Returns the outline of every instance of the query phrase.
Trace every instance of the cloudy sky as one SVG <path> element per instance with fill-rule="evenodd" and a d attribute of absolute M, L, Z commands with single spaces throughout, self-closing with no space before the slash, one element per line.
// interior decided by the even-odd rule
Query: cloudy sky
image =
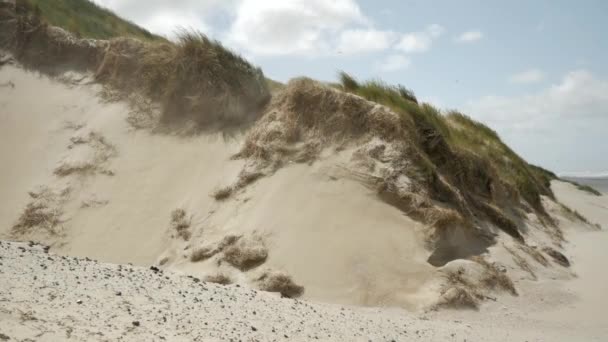
<path fill-rule="evenodd" d="M 176 27 L 198 29 L 219 40 L 263 68 L 267 76 L 282 81 L 302 75 L 328 81 L 335 80 L 337 70 L 344 70 L 361 79 L 379 78 L 392 83 L 401 83 L 413 89 L 420 98 L 444 109 L 458 109 L 496 129 L 506 142 L 528 160 L 558 172 L 608 172 L 608 27 L 608 1 L 524 0 L 496 1 L 474 0 L 229 0 L 94 0 L 156 33 L 171 37 Z"/>

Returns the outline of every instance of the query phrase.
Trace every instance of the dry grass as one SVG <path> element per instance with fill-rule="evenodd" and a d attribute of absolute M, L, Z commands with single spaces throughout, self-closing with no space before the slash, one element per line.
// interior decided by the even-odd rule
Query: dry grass
<path fill-rule="evenodd" d="M 175 209 L 171 214 L 171 218 L 170 225 L 172 230 L 176 231 L 177 235 L 186 241 L 190 239 L 191 235 L 189 229 L 191 225 L 191 218 L 187 214 L 185 210 L 180 208 L 181 209 Z"/>
<path fill-rule="evenodd" d="M 256 171 L 249 171 L 245 169 L 239 173 L 237 181 L 232 185 L 218 188 L 210 195 L 218 201 L 222 201 L 227 199 L 231 197 L 234 193 L 240 190 L 253 183 L 259 179 L 264 176 L 264 173 Z"/>
<path fill-rule="evenodd" d="M 107 141 L 107 139 L 98 132 L 90 132 L 86 135 L 76 135 L 70 138 L 70 145 L 67 147 L 71 150 L 79 146 L 82 149 L 88 149 L 89 153 L 85 159 L 78 158 L 72 159 L 70 155 L 60 161 L 58 166 L 54 170 L 54 174 L 63 177 L 75 174 L 79 174 L 83 175 L 90 174 L 97 172 L 107 175 L 113 175 L 113 171 L 106 169 L 104 165 L 112 158 L 117 155 L 117 151 L 114 145 Z"/>
<path fill-rule="evenodd" d="M 506 246 L 504 246 L 506 250 L 510 253 L 515 264 L 521 269 L 526 272 L 530 275 L 532 279 L 536 280 L 538 278 L 530 265 L 527 260 L 513 249 Z"/>
<path fill-rule="evenodd" d="M 234 187 L 232 186 L 225 186 L 227 187 L 222 187 L 217 189 L 213 192 L 211 196 L 216 200 L 218 201 L 222 201 L 227 199 L 232 195 L 234 191 Z"/>
<path fill-rule="evenodd" d="M 101 40 L 80 39 L 59 28 L 48 25 L 44 20 L 26 11 L 17 17 L 14 33 L 7 44 L 19 61 L 30 68 L 49 73 L 57 73 L 63 70 L 95 71 L 97 81 L 121 91 L 126 99 L 132 93 L 142 94 L 160 104 L 161 113 L 160 122 L 163 128 L 181 128 L 180 131 L 196 132 L 202 129 L 217 129 L 239 127 L 257 118 L 257 112 L 269 101 L 270 93 L 262 71 L 215 41 L 198 32 L 180 31 L 175 42 L 163 41 L 144 42 L 131 38 L 115 38 L 109 41 Z"/>
<path fill-rule="evenodd" d="M 477 298 L 466 289 L 462 287 L 450 287 L 442 293 L 438 303 L 433 307 L 438 308 L 463 309 L 470 309 L 477 310 L 479 307 L 479 303 Z"/>
<path fill-rule="evenodd" d="M 252 237 L 248 238 L 242 238 L 223 249 L 223 256 L 222 260 L 243 271 L 251 269 L 265 262 L 268 256 L 268 251 L 261 240 L 256 237 Z"/>
<path fill-rule="evenodd" d="M 213 256 L 219 252 L 216 248 L 205 246 L 207 247 L 202 247 L 194 250 L 191 254 L 190 257 L 190 261 L 195 262 L 203 261 Z"/>
<path fill-rule="evenodd" d="M 478 256 L 470 258 L 474 261 L 478 263 L 484 267 L 485 272 L 481 280 L 481 285 L 487 288 L 492 290 L 497 289 L 509 292 L 513 295 L 518 295 L 517 291 L 511 279 L 504 273 L 499 270 L 496 265 L 490 263 L 481 256 Z"/>
<path fill-rule="evenodd" d="M 545 267 L 549 266 L 549 262 L 548 261 L 544 256 L 538 249 L 539 248 L 529 246 L 525 244 L 518 244 L 517 247 L 524 252 L 530 256 L 537 262 L 541 265 Z"/>
<path fill-rule="evenodd" d="M 479 207 L 484 214 L 488 217 L 490 221 L 503 231 L 519 241 L 523 242 L 523 237 L 520 232 L 515 222 L 505 215 L 500 209 L 495 206 L 488 203 L 479 202 Z"/>
<path fill-rule="evenodd" d="M 201 33 L 181 31 L 176 43 L 157 43 L 151 44 L 123 38 L 112 40 L 97 70 L 97 79 L 115 86 L 126 91 L 139 91 L 151 98 L 158 99 L 162 106 L 161 122 L 170 126 L 187 122 L 201 128 L 217 125 L 224 126 L 239 125 L 255 119 L 255 114 L 268 100 L 270 96 L 262 72 L 237 55 L 224 48 L 219 42 L 211 40 Z"/>
<path fill-rule="evenodd" d="M 553 260 L 560 265 L 564 267 L 570 267 L 570 262 L 566 256 L 560 252 L 551 247 L 544 247 L 542 251 L 552 257 Z"/>
<path fill-rule="evenodd" d="M 577 211 L 572 209 L 565 205 L 561 203 L 558 203 L 566 217 L 572 220 L 579 221 L 584 223 L 591 224 L 590 223 L 586 217 L 585 217 Z"/>
<path fill-rule="evenodd" d="M 282 296 L 290 298 L 296 298 L 300 296 L 304 293 L 304 287 L 299 285 L 294 282 L 291 276 L 284 272 L 278 271 L 267 270 L 259 277 L 256 280 L 257 285 L 260 290 L 270 292 L 276 292 L 281 293 Z"/>
<path fill-rule="evenodd" d="M 217 273 L 215 274 L 210 275 L 206 276 L 203 280 L 206 282 L 209 282 L 218 284 L 223 285 L 228 285 L 233 283 L 233 280 L 227 275 L 223 273 Z"/>
<path fill-rule="evenodd" d="M 12 227 L 11 232 L 16 235 L 21 235 L 26 234 L 37 228 L 43 229 L 49 234 L 54 235 L 58 234 L 57 229 L 63 221 L 62 216 L 61 204 L 65 196 L 67 196 L 67 191 L 60 193 L 55 192 L 45 186 L 36 191 L 29 192 L 30 201 L 26 206 L 16 222 Z"/>
<path fill-rule="evenodd" d="M 201 247 L 196 249 L 191 253 L 190 258 L 191 262 L 197 262 L 202 261 L 208 259 L 221 252 L 227 247 L 234 244 L 241 239 L 241 235 L 227 235 L 220 241 L 210 245 Z"/>

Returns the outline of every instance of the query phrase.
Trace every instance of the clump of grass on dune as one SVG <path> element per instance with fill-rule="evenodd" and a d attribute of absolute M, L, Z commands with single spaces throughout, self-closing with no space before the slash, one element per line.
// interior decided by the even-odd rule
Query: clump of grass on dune
<path fill-rule="evenodd" d="M 591 194 L 596 196 L 600 196 L 603 195 L 599 191 L 588 185 L 581 184 L 575 181 L 574 180 L 561 178 L 560 180 L 567 182 L 577 187 L 577 189 Z"/>
<path fill-rule="evenodd" d="M 158 99 L 162 106 L 162 120 L 167 123 L 183 120 L 191 120 L 200 126 L 220 121 L 224 124 L 239 123 L 249 118 L 268 101 L 270 94 L 262 71 L 248 63 L 245 59 L 225 48 L 218 42 L 210 39 L 202 33 L 182 30 L 178 33 L 176 43 L 166 42 L 150 44 L 128 39 L 119 39 L 111 41 L 107 52 L 97 71 L 98 79 L 123 89 L 133 91 L 140 91 L 152 98 Z"/>
<path fill-rule="evenodd" d="M 428 103 L 419 103 L 412 91 L 402 86 L 392 86 L 377 80 L 361 82 L 344 72 L 339 72 L 341 89 L 389 107 L 406 118 L 414 123 L 417 140 L 428 160 L 420 163 L 431 178 L 437 170 L 457 181 L 470 185 L 477 178 L 479 195 L 490 196 L 489 184 L 503 182 L 512 187 L 534 208 L 544 213 L 539 195 L 553 196 L 550 187 L 550 181 L 554 175 L 548 171 L 528 164 L 505 144 L 494 130 L 457 111 L 442 112 Z"/>
<path fill-rule="evenodd" d="M 46 3 L 37 7 L 29 2 L 34 0 L 21 0 L 15 23 L 15 34 L 7 44 L 21 63 L 27 67 L 50 74 L 57 74 L 64 70 L 93 71 L 99 81 L 127 99 L 141 97 L 155 100 L 154 106 L 159 105 L 161 124 L 196 129 L 213 126 L 239 126 L 254 119 L 259 110 L 271 97 L 263 72 L 240 56 L 200 32 L 183 30 L 177 32 L 174 42 L 161 39 L 146 39 L 136 35 L 130 35 L 116 27 L 116 31 L 104 35 L 87 34 L 86 37 L 121 37 L 108 40 L 79 39 L 68 32 L 52 25 L 52 16 L 45 12 L 45 8 L 56 6 Z M 96 15 L 109 14 L 84 0 L 60 0 L 60 4 L 65 4 L 72 10 L 82 7 L 84 16 L 74 16 L 81 20 L 90 11 L 95 11 Z"/>

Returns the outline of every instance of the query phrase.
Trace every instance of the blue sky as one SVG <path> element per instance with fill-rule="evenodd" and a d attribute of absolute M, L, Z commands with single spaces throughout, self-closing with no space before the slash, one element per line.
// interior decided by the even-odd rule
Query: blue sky
<path fill-rule="evenodd" d="M 301 75 L 332 82 L 338 70 L 345 70 L 360 79 L 380 78 L 390 83 L 401 83 L 414 90 L 418 97 L 443 109 L 458 109 L 496 129 L 503 139 L 527 160 L 559 172 L 608 172 L 608 65 L 608 1 L 497 1 L 463 0 L 456 1 L 376 0 L 166 0 L 95 0 L 154 32 L 171 36 L 176 26 L 198 29 L 219 40 L 260 66 L 269 77 L 282 81 Z"/>

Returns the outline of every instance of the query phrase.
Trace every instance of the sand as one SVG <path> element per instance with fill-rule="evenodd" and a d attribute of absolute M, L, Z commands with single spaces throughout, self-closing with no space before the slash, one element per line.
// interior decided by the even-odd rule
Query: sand
<path fill-rule="evenodd" d="M 369 308 L 319 303 L 283 298 L 271 293 L 259 292 L 237 285 L 221 286 L 173 272 L 160 272 L 137 266 L 108 264 L 45 253 L 43 246 L 6 242 L 0 242 L 0 272 L 3 280 L 0 284 L 0 337 L 10 341 L 30 338 L 39 341 L 109 341 L 113 340 L 224 341 L 234 340 L 253 341 L 307 341 L 312 340 L 335 341 L 577 341 L 604 341 L 608 335 L 608 326 L 603 312 L 608 301 L 604 285 L 606 281 L 604 272 L 598 272 L 608 256 L 608 234 L 603 231 L 591 232 L 572 229 L 568 231 L 570 254 L 577 277 L 572 279 L 547 279 L 536 282 L 519 281 L 520 297 L 501 296 L 496 302 L 489 301 L 479 311 L 457 310 L 421 312 L 417 313 L 396 308 Z M 568 196 L 568 192 L 557 191 L 558 196 Z"/>
<path fill-rule="evenodd" d="M 341 174 L 353 151 L 328 156 L 312 165 L 295 164 L 281 170 L 271 178 L 263 179 L 236 194 L 228 201 L 218 202 L 210 196 L 217 188 L 233 183 L 243 166 L 243 161 L 231 160 L 242 142 L 240 134 L 226 138 L 218 134 L 206 134 L 194 137 L 181 137 L 134 129 L 127 122 L 129 107 L 122 103 L 105 103 L 98 95 L 101 88 L 85 81 L 62 84 L 12 66 L 0 68 L 0 82 L 12 82 L 15 87 L 0 93 L 0 100 L 8 106 L 2 119 L 2 135 L 6 140 L 0 158 L 9 168 L 0 175 L 2 202 L 10 204 L 2 208 L 0 232 L 6 237 L 28 199 L 28 192 L 42 185 L 56 192 L 69 192 L 54 204 L 61 213 L 61 222 L 52 236 L 38 229 L 15 239 L 39 241 L 51 245 L 53 252 L 73 256 L 88 257 L 107 262 L 151 265 L 165 259 L 165 267 L 185 271 L 200 277 L 216 273 L 216 259 L 192 264 L 188 258 L 194 249 L 230 234 L 261 235 L 271 252 L 263 268 L 285 271 L 306 288 L 304 298 L 343 304 L 376 305 L 395 305 L 416 309 L 434 302 L 437 291 L 434 270 L 426 261 L 429 252 L 424 248 L 419 225 L 398 210 L 375 199 L 373 191 Z M 192 239 L 183 242 L 170 228 L 170 216 L 175 209 L 182 209 L 187 213 Z M 92 132 L 103 138 L 113 150 L 102 163 L 97 156 L 109 154 L 88 143 L 73 143 Z M 247 283 L 257 276 L 256 271 L 245 274 L 226 269 L 236 281 Z M 50 96 L 38 96 L 35 106 L 30 106 L 31 90 Z M 60 177 L 53 172 L 60 166 L 74 171 Z"/>
<path fill-rule="evenodd" d="M 13 339 L 60 340 L 148 340 L 163 337 L 168 340 L 337 340 L 443 340 L 466 341 L 525 340 L 604 340 L 608 335 L 606 320 L 600 314 L 607 304 L 601 262 L 606 259 L 608 238 L 605 232 L 580 221 L 547 197 L 542 201 L 559 224 L 558 230 L 546 229 L 532 213 L 522 226 L 529 249 L 502 232 L 484 257 L 513 281 L 518 297 L 497 289 L 479 289 L 486 298 L 477 310 L 432 310 L 446 286 L 446 274 L 463 266 L 474 275 L 481 265 L 456 259 L 439 269 L 426 262 L 431 253 L 425 246 L 425 226 L 384 202 L 351 171 L 353 149 L 325 152 L 313 163 L 290 163 L 268 177 L 243 176 L 248 162 L 232 158 L 243 142 L 242 135 L 203 134 L 188 137 L 135 128 L 127 122 L 131 111 L 126 103 L 104 101 L 88 75 L 69 75 L 62 83 L 9 65 L 0 68 L 0 84 L 12 84 L 0 89 L 0 162 L 0 240 L 38 241 L 51 247 L 48 255 L 38 246 L 1 242 L 0 276 L 0 332 Z M 551 185 L 559 201 L 603 227 L 608 227 L 608 197 L 585 194 L 569 183 L 555 182 Z M 254 290 L 264 272 L 285 274 L 305 291 L 297 301 Z M 36 226 L 13 229 L 28 204 L 43 205 L 44 220 Z M 546 254 L 533 253 L 549 246 L 563 253 L 573 265 L 569 268 L 558 265 Z M 232 191 L 230 198 L 217 201 L 213 195 L 220 189 L 239 183 L 239 179 L 249 179 L 251 183 Z M 222 273 L 234 285 L 221 286 L 197 280 Z M 192 253 L 208 246 L 214 251 L 208 258 L 192 262 Z M 254 255 L 254 265 L 239 264 L 229 253 Z M 221 245 L 227 235 L 235 235 L 234 242 Z M 162 275 L 148 269 L 152 265 L 165 271 Z M 556 232 L 564 233 L 565 242 L 560 241 Z"/>

